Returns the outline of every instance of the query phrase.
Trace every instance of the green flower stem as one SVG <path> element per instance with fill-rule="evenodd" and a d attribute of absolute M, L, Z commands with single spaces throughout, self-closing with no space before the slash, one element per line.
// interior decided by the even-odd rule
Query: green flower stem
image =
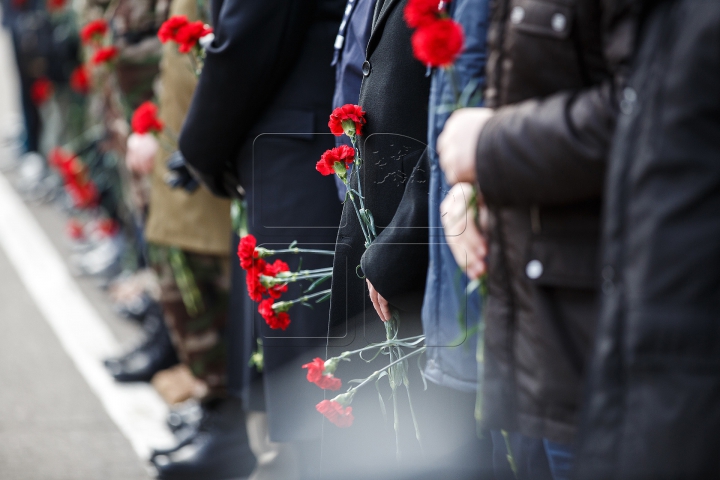
<path fill-rule="evenodd" d="M 411 357 L 415 356 L 421 353 L 425 352 L 427 347 L 423 346 L 412 352 L 402 357 L 397 359 L 390 363 L 386 366 L 374 372 L 362 382 L 348 390 L 347 394 L 357 391 L 360 388 L 375 380 L 379 377 L 381 373 L 398 364 L 406 360 Z"/>
<path fill-rule="evenodd" d="M 286 311 L 293 305 L 297 303 L 303 303 L 314 298 L 323 296 L 331 293 L 331 288 L 323 291 L 301 297 L 294 300 L 286 301 L 279 302 L 274 304 L 272 308 L 276 311 Z"/>
<path fill-rule="evenodd" d="M 407 343 L 413 340 L 417 340 L 417 344 L 425 339 L 425 335 L 420 335 L 411 337 L 401 340 L 388 340 L 384 342 L 379 343 L 370 345 L 356 350 L 344 352 L 337 357 L 332 357 L 335 358 L 342 359 L 361 352 L 374 349 L 379 349 L 391 346 L 399 345 L 404 346 L 410 348 L 415 348 L 412 343 Z"/>
<path fill-rule="evenodd" d="M 277 277 L 262 275 L 260 277 L 261 284 L 266 287 L 285 284 L 304 280 L 321 278 L 326 277 L 331 277 L 331 269 L 330 271 L 326 271 L 304 274 L 298 272 L 289 276 L 283 277 Z"/>
<path fill-rule="evenodd" d="M 271 250 L 260 247 L 256 249 L 261 257 L 284 253 L 291 253 L 295 254 L 302 253 L 310 253 L 315 254 L 330 255 L 334 256 L 334 251 L 314 249 L 305 249 L 294 247 L 285 249 L 275 250 Z"/>
<path fill-rule="evenodd" d="M 356 203 L 352 194 L 348 192 L 348 195 L 350 198 L 354 208 L 365 239 L 365 247 L 368 248 L 372 241 L 367 230 L 367 226 L 365 223 L 365 221 L 359 211 Z"/>

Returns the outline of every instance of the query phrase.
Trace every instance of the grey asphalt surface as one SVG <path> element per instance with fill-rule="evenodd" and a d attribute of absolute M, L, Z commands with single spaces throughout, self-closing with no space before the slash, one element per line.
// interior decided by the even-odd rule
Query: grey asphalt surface
<path fill-rule="evenodd" d="M 127 440 L 113 422 L 63 349 L 54 333 L 24 287 L 4 251 L 0 247 L 0 480 L 146 480 L 150 478 L 143 460 L 138 457 Z M 5 140 L 18 118 L 16 70 L 7 32 L 0 27 L 0 140 Z M 80 288 L 121 344 L 132 343 L 139 333 L 139 326 L 114 315 L 104 294 L 92 279 L 77 279 Z M 68 259 L 69 249 L 64 234 L 65 218 L 54 205 L 30 205 L 31 211 L 63 257 Z M 0 147 L 0 164 L 6 168 L 13 160 Z"/>

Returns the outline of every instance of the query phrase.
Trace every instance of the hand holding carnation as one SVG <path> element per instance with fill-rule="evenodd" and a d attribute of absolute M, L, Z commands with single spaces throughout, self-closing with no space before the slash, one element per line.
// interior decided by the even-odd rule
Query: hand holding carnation
<path fill-rule="evenodd" d="M 133 133 L 128 138 L 127 144 L 126 163 L 129 170 L 137 174 L 146 175 L 152 172 L 154 165 L 154 161 L 158 151 L 159 147 L 157 139 L 152 134 L 143 134 Z"/>

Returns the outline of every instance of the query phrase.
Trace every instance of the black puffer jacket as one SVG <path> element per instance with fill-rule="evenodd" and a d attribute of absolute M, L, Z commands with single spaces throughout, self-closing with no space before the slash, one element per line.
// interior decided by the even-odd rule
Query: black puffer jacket
<path fill-rule="evenodd" d="M 623 101 L 608 172 L 603 231 L 603 298 L 596 352 L 592 364 L 589 401 L 579 445 L 579 479 L 701 479 L 720 478 L 720 267 L 720 10 L 720 2 L 713 0 L 661 0 L 646 21 L 637 59 Z"/>
<path fill-rule="evenodd" d="M 488 299 L 485 336 L 485 375 L 483 387 L 483 419 L 487 428 L 511 430 L 564 443 L 573 442 L 587 359 L 592 348 L 597 314 L 598 261 L 601 196 L 607 155 L 616 120 L 616 88 L 632 44 L 627 25 L 631 20 L 631 0 L 495 0 L 491 19 L 486 105 L 498 110 L 479 136 L 477 148 L 477 176 L 481 193 L 491 210 Z"/>

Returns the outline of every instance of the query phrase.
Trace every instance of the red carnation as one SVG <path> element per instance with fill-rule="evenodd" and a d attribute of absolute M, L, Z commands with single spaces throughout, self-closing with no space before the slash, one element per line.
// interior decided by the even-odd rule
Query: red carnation
<path fill-rule="evenodd" d="M 320 358 L 315 358 L 312 362 L 301 366 L 308 369 L 307 378 L 308 381 L 315 384 L 322 389 L 325 389 L 334 391 L 340 389 L 342 385 L 341 380 L 337 378 L 332 374 L 325 374 L 325 362 Z"/>
<path fill-rule="evenodd" d="M 80 94 L 86 94 L 89 90 L 90 83 L 89 78 L 88 72 L 85 66 L 81 65 L 76 68 L 72 73 L 70 79 L 70 85 L 72 89 L 76 92 Z"/>
<path fill-rule="evenodd" d="M 323 175 L 332 175 L 336 173 L 343 179 L 346 171 L 354 161 L 355 157 L 355 151 L 353 148 L 346 145 L 342 145 L 327 151 L 322 155 L 320 160 L 316 163 L 316 170 Z"/>
<path fill-rule="evenodd" d="M 151 102 L 146 101 L 137 108 L 133 114 L 131 121 L 131 126 L 134 133 L 141 134 L 145 134 L 149 132 L 154 133 L 158 133 L 163 130 L 164 125 L 157 117 L 157 106 Z"/>
<path fill-rule="evenodd" d="M 255 250 L 257 243 L 255 237 L 252 235 L 247 235 L 242 237 L 238 246 L 238 255 L 241 267 L 246 270 L 250 268 L 258 257 L 258 256 Z"/>
<path fill-rule="evenodd" d="M 199 39 L 213 32 L 212 29 L 201 21 L 196 21 L 189 23 L 178 30 L 175 39 L 175 41 L 179 44 L 178 51 L 182 53 L 187 53 L 191 51 L 194 46 L 198 43 Z"/>
<path fill-rule="evenodd" d="M 176 41 L 178 30 L 188 24 L 189 22 L 185 15 L 177 15 L 171 17 L 163 23 L 158 31 L 158 36 L 162 43 L 165 43 L 169 41 Z"/>
<path fill-rule="evenodd" d="M 64 181 L 73 176 L 78 169 L 75 164 L 76 162 L 76 157 L 72 154 L 59 147 L 55 147 L 50 152 L 48 156 L 49 164 L 57 169 Z"/>
<path fill-rule="evenodd" d="M 33 82 L 30 89 L 30 95 L 31 99 L 35 105 L 39 106 L 46 102 L 53 95 L 54 89 L 52 82 L 46 77 L 41 77 Z"/>
<path fill-rule="evenodd" d="M 365 113 L 359 105 L 347 104 L 337 108 L 331 113 L 328 125 L 332 133 L 336 136 L 340 136 L 346 134 L 352 138 L 356 135 L 362 135 L 362 127 L 366 122 L 364 117 Z"/>
<path fill-rule="evenodd" d="M 274 277 L 280 273 L 289 271 L 289 267 L 288 264 L 281 260 L 277 259 L 273 264 L 265 263 L 263 270 L 261 274 L 262 275 Z M 282 293 L 287 292 L 288 288 L 287 284 L 279 284 L 271 287 L 266 291 L 271 298 L 278 299 Z"/>
<path fill-rule="evenodd" d="M 335 425 L 342 428 L 349 427 L 351 426 L 354 420 L 352 413 L 352 407 L 344 407 L 336 401 L 332 400 L 324 400 L 316 405 L 316 410 L 322 414 Z"/>
<path fill-rule="evenodd" d="M 463 48 L 464 38 L 462 27 L 455 21 L 448 19 L 442 19 L 417 29 L 411 38 L 414 56 L 419 60 L 425 64 L 434 67 L 444 67 L 452 64 Z"/>
<path fill-rule="evenodd" d="M 90 22 L 81 29 L 80 36 L 83 44 L 97 43 L 101 41 L 103 36 L 108 32 L 108 26 L 106 21 L 102 19 L 98 19 Z"/>
<path fill-rule="evenodd" d="M 430 24 L 440 19 L 443 12 L 439 9 L 440 1 L 438 0 L 409 0 L 403 12 L 406 23 L 410 28 L 419 28 Z"/>
<path fill-rule="evenodd" d="M 97 225 L 96 229 L 103 237 L 107 237 L 112 236 L 119 232 L 120 226 L 118 222 L 110 218 L 106 218 L 99 221 Z"/>
<path fill-rule="evenodd" d="M 82 224 L 76 219 L 72 218 L 67 222 L 66 229 L 67 234 L 71 239 L 76 240 L 82 239 L 84 236 L 84 228 Z"/>
<path fill-rule="evenodd" d="M 262 294 L 268 290 L 260 283 L 260 277 L 263 273 L 266 265 L 265 261 L 261 259 L 257 259 L 246 272 L 246 282 L 249 296 L 253 301 L 260 302 L 262 299 Z"/>
<path fill-rule="evenodd" d="M 47 3 L 46 3 L 48 11 L 53 12 L 61 9 L 65 7 L 66 0 L 47 0 Z"/>
<path fill-rule="evenodd" d="M 113 46 L 99 48 L 97 51 L 96 51 L 91 60 L 93 64 L 98 64 L 110 62 L 115 59 L 118 53 L 118 49 Z"/>
<path fill-rule="evenodd" d="M 258 311 L 271 329 L 279 329 L 284 330 L 289 326 L 290 322 L 289 316 L 287 312 L 276 312 L 273 308 L 274 300 L 270 298 L 262 301 L 259 306 Z"/>
<path fill-rule="evenodd" d="M 66 184 L 66 189 L 72 200 L 75 207 L 79 209 L 89 208 L 97 205 L 99 198 L 98 192 L 93 182 L 89 180 L 81 181 L 76 177 Z"/>

